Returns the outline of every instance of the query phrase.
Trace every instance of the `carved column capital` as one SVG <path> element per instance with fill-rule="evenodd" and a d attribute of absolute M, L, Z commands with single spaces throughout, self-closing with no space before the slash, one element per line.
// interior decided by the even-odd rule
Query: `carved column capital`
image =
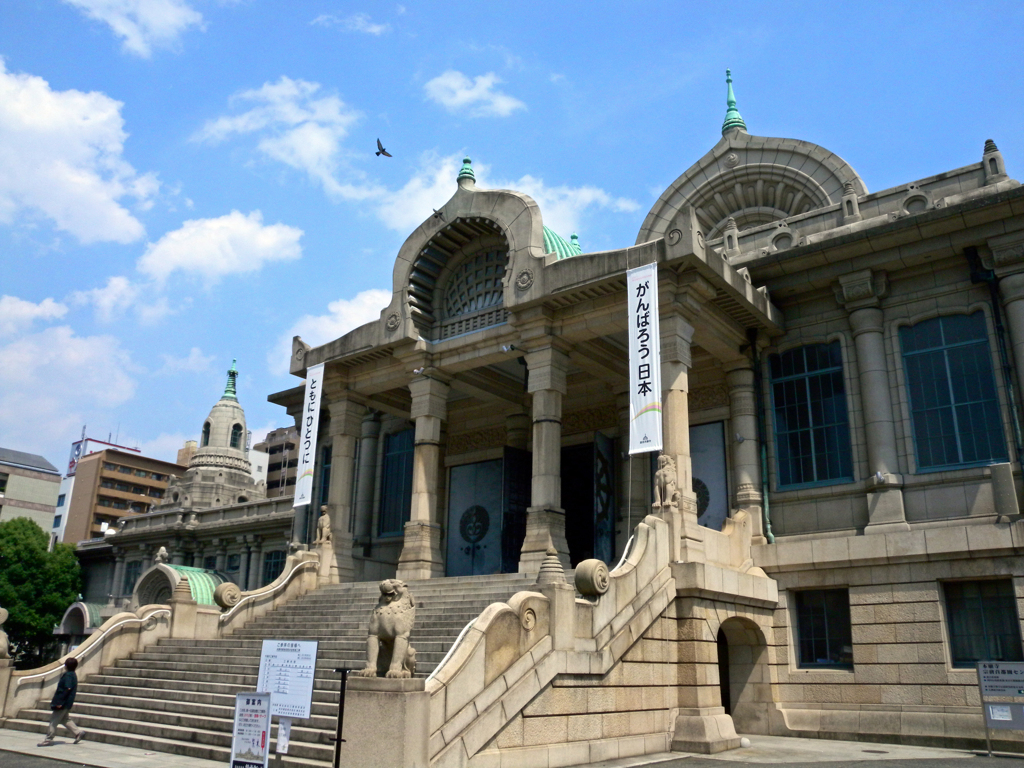
<path fill-rule="evenodd" d="M 531 394 L 544 390 L 553 390 L 565 394 L 567 390 L 566 378 L 569 362 L 568 352 L 556 344 L 551 343 L 526 353 L 525 357 L 529 373 L 529 390 Z"/>
<path fill-rule="evenodd" d="M 358 436 L 361 431 L 361 421 L 366 409 L 364 405 L 346 397 L 330 400 L 327 404 L 327 408 L 330 418 L 328 433 L 331 437 L 342 435 Z"/>
<path fill-rule="evenodd" d="M 989 239 L 987 244 L 992 253 L 992 266 L 997 275 L 1001 276 L 1024 269 L 1024 233 L 1017 232 L 1004 235 Z"/>
<path fill-rule="evenodd" d="M 887 274 L 883 271 L 862 270 L 848 275 L 841 276 L 833 286 L 837 302 L 848 311 L 869 307 L 877 307 L 888 292 Z"/>
<path fill-rule="evenodd" d="M 431 416 L 443 420 L 447 419 L 447 402 L 450 386 L 446 379 L 437 374 L 433 368 L 411 381 L 408 386 L 412 398 L 410 418 L 415 419 L 422 416 Z"/>

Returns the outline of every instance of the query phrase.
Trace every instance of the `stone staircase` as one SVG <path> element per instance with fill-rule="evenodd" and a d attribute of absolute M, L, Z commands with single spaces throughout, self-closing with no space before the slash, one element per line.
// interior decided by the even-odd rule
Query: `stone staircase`
<path fill-rule="evenodd" d="M 80 681 L 72 719 L 88 732 L 87 739 L 142 749 L 228 762 L 235 694 L 256 689 L 262 639 L 318 640 L 317 674 L 310 720 L 293 722 L 290 750 L 282 761 L 289 766 L 331 766 L 341 678 L 334 668 L 362 669 L 365 665 L 366 633 L 369 616 L 380 594 L 376 582 L 324 586 L 295 600 L 240 629 L 227 638 L 212 640 L 167 639 Z M 440 663 L 464 626 L 491 603 L 506 600 L 514 593 L 531 587 L 536 576 L 508 574 L 407 582 L 417 605 L 417 618 L 411 641 L 417 652 L 417 676 L 426 676 Z M 6 728 L 44 733 L 50 713 L 47 700 L 7 721 Z"/>

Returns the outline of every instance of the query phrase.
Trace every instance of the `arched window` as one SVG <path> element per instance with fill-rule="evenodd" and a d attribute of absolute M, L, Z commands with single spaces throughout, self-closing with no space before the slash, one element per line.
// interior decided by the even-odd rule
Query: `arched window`
<path fill-rule="evenodd" d="M 449 319 L 457 316 L 476 312 L 501 305 L 503 301 L 503 281 L 507 253 L 497 250 L 485 250 L 468 259 L 456 268 L 446 286 L 444 296 L 444 316 Z"/>
<path fill-rule="evenodd" d="M 201 447 L 205 447 L 209 445 L 210 438 L 211 424 L 208 422 L 206 422 L 203 427 L 202 436 Z"/>
<path fill-rule="evenodd" d="M 232 427 L 230 441 L 230 447 L 234 449 L 241 448 L 242 436 L 242 429 L 241 425 L 236 423 Z"/>

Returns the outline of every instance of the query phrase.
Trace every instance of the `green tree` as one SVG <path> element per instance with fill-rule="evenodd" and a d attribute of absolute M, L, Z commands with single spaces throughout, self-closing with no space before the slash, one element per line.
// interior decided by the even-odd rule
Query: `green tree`
<path fill-rule="evenodd" d="M 57 544 L 52 551 L 47 551 L 48 535 L 34 522 L 25 518 L 15 518 L 0 523 L 0 605 L 11 613 L 4 627 L 10 639 L 12 655 L 18 668 L 32 668 L 58 657 L 59 645 L 53 634 L 54 625 L 58 624 L 68 606 L 75 601 L 81 589 L 80 567 L 72 545 Z"/>

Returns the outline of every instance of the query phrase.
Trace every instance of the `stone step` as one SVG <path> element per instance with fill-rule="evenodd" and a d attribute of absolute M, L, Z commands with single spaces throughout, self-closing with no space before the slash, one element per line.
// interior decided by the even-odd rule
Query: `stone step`
<path fill-rule="evenodd" d="M 199 714 L 210 717 L 224 717 L 233 718 L 234 694 L 200 694 L 192 693 L 187 697 L 175 697 L 172 692 L 153 689 L 139 689 L 109 686 L 104 692 L 90 693 L 79 691 L 76 698 L 75 711 L 81 706 L 90 705 L 109 706 L 115 697 L 119 706 L 138 711 L 178 712 L 186 709 L 193 714 Z M 312 718 L 326 718 L 330 721 L 326 727 L 333 729 L 338 708 L 337 694 L 325 694 L 330 700 L 312 702 L 311 710 Z M 45 702 L 41 702 L 39 706 L 45 710 Z"/>
<path fill-rule="evenodd" d="M 176 702 L 178 709 L 166 709 L 152 708 L 149 704 L 173 703 L 160 700 L 147 701 L 143 699 L 134 699 L 141 707 L 118 706 L 111 704 L 80 703 L 76 700 L 73 719 L 77 722 L 92 718 L 96 721 L 125 721 L 160 726 L 171 726 L 230 734 L 233 728 L 234 702 L 229 707 L 198 707 L 187 702 Z M 328 715 L 314 717 L 294 723 L 292 734 L 293 740 L 314 744 L 321 744 L 321 733 L 333 729 L 336 722 L 335 718 Z M 48 721 L 51 713 L 46 707 L 19 712 L 19 718 Z"/>
<path fill-rule="evenodd" d="M 324 768 L 331 765 L 341 677 L 332 671 L 336 668 L 362 669 L 365 665 L 367 624 L 380 595 L 377 582 L 323 586 L 243 626 L 226 638 L 210 640 L 167 638 L 81 681 L 74 717 L 92 740 L 227 762 L 235 699 L 238 692 L 255 690 L 261 648 L 264 639 L 290 638 L 319 641 L 311 718 L 293 726 L 291 748 L 282 765 Z M 424 677 L 440 663 L 463 628 L 493 602 L 505 602 L 513 593 L 533 588 L 534 578 L 514 574 L 407 582 L 417 604 L 417 621 L 411 639 L 417 649 L 418 677 Z M 43 733 L 50 714 L 44 701 L 39 706 L 23 711 L 6 726 Z"/>
<path fill-rule="evenodd" d="M 240 692 L 236 687 L 214 686 L 217 690 L 207 691 L 186 690 L 177 685 L 163 681 L 138 678 L 128 685 L 114 684 L 80 685 L 78 697 L 93 697 L 93 702 L 110 703 L 113 697 L 134 697 L 181 702 L 193 701 L 218 704 L 225 706 L 234 706 L 235 695 Z M 325 688 L 315 688 L 313 694 L 313 707 L 323 706 L 337 708 L 340 689 L 340 680 L 332 690 Z"/>

